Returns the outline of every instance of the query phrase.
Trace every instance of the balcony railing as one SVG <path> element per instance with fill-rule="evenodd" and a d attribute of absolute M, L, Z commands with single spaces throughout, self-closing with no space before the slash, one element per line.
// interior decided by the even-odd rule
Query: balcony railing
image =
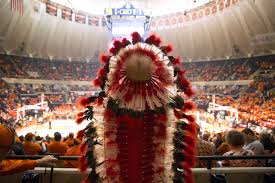
<path fill-rule="evenodd" d="M 197 183 L 210 183 L 212 175 L 221 174 L 226 175 L 227 183 L 244 181 L 248 181 L 250 183 L 266 183 L 266 176 L 270 174 L 270 175 L 274 176 L 275 171 L 275 167 L 216 167 L 212 167 L 212 161 L 232 160 L 236 160 L 243 159 L 250 160 L 254 159 L 261 160 L 265 160 L 267 166 L 267 161 L 275 159 L 275 155 L 261 155 L 259 156 L 197 156 L 197 160 L 203 160 L 208 162 L 207 168 L 193 168 L 192 171 L 195 179 Z M 38 167 L 33 170 L 27 171 L 29 172 L 39 174 L 45 179 L 41 182 L 48 182 L 50 183 L 62 181 L 64 180 L 64 175 L 71 176 L 66 179 L 71 181 L 64 181 L 65 182 L 71 182 L 73 178 L 81 180 L 81 176 L 82 177 L 86 175 L 80 174 L 77 168 L 70 168 L 42 167 Z M 6 159 L 33 159 L 33 160 L 42 158 L 44 155 L 11 155 L 6 157 Z M 79 156 L 60 156 L 53 154 L 59 161 L 66 160 L 78 160 Z M 249 178 L 251 180 L 246 180 Z"/>

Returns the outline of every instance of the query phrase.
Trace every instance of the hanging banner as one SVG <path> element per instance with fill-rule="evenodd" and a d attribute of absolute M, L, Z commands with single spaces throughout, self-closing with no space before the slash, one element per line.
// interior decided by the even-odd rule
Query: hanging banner
<path fill-rule="evenodd" d="M 225 0 L 225 5 L 226 9 L 228 7 L 230 7 L 231 1 L 232 0 Z"/>
<path fill-rule="evenodd" d="M 205 14 L 206 16 L 210 15 L 211 11 L 210 12 L 210 7 L 206 7 L 205 10 Z"/>
<path fill-rule="evenodd" d="M 62 11 L 62 17 L 63 19 L 72 21 L 72 10 L 68 8 L 63 8 Z"/>
<path fill-rule="evenodd" d="M 91 25 L 95 26 L 99 26 L 99 17 L 94 16 L 92 17 L 89 16 L 88 19 L 88 24 Z"/>
<path fill-rule="evenodd" d="M 179 24 L 183 24 L 184 22 L 184 15 L 180 14 L 178 14 L 177 17 L 177 23 Z"/>
<path fill-rule="evenodd" d="M 253 46 L 259 45 L 270 44 L 274 44 L 275 42 L 275 32 L 271 32 L 273 33 L 259 34 L 257 34 L 253 39 L 252 37 L 251 44 L 251 45 L 255 45 Z"/>
<path fill-rule="evenodd" d="M 204 11 L 202 10 L 200 10 L 198 14 L 198 18 L 203 18 L 204 14 Z"/>
<path fill-rule="evenodd" d="M 239 0 L 232 0 L 232 4 L 236 4 L 238 1 Z"/>
<path fill-rule="evenodd" d="M 76 13 L 75 16 L 75 22 L 82 23 L 80 24 L 85 24 L 86 22 L 86 16 L 85 15 L 80 13 Z"/>
<path fill-rule="evenodd" d="M 219 1 L 218 5 L 219 7 L 219 11 L 222 11 L 224 8 L 224 0 L 220 0 L 222 1 Z"/>
<path fill-rule="evenodd" d="M 184 16 L 184 22 L 189 22 L 191 19 L 191 15 L 188 14 Z"/>
<path fill-rule="evenodd" d="M 177 21 L 177 16 L 173 16 L 170 20 L 170 25 L 174 27 L 175 25 L 176 27 Z"/>
<path fill-rule="evenodd" d="M 192 20 L 196 20 L 197 18 L 197 12 L 193 12 L 192 15 Z"/>
<path fill-rule="evenodd" d="M 211 11 L 212 9 L 212 14 L 216 14 L 217 12 L 217 5 L 215 4 L 213 5 Z"/>
<path fill-rule="evenodd" d="M 159 18 L 158 25 L 158 27 L 163 27 L 164 25 L 165 20 L 163 18 Z"/>
<path fill-rule="evenodd" d="M 51 15 L 56 16 L 57 16 L 57 5 L 49 3 L 46 3 L 46 12 Z"/>
<path fill-rule="evenodd" d="M 164 21 L 164 26 L 166 27 L 170 26 L 170 18 L 168 16 Z"/>

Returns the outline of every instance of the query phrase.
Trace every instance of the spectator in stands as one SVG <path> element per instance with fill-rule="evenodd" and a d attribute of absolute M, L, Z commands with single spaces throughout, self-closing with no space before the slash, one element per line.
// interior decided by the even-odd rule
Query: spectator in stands
<path fill-rule="evenodd" d="M 215 149 L 214 145 L 209 142 L 208 142 L 204 140 L 199 137 L 197 138 L 196 147 L 196 155 L 199 156 L 210 156 L 214 155 L 215 151 Z M 207 166 L 207 162 L 205 161 L 198 160 L 196 163 L 196 167 L 202 167 L 206 168 Z M 198 125 L 197 124 L 197 129 L 199 135 L 200 130 L 200 126 Z M 215 164 L 215 162 L 213 162 L 213 167 Z"/>
<path fill-rule="evenodd" d="M 271 135 L 270 134 L 266 132 L 262 132 L 261 134 L 260 132 L 260 141 L 264 147 L 266 155 L 267 154 L 271 154 L 273 151 L 275 147 L 274 147 L 275 145 Z"/>
<path fill-rule="evenodd" d="M 68 147 L 66 143 L 62 142 L 61 141 L 62 137 L 60 133 L 59 132 L 55 132 L 54 135 L 54 141 L 49 144 L 48 147 L 48 152 L 51 153 L 57 153 L 61 155 L 65 155 L 65 154 L 68 149 Z"/>
<path fill-rule="evenodd" d="M 218 155 L 222 155 L 229 151 L 230 151 L 230 147 L 228 143 L 227 142 L 223 142 L 219 147 L 220 148 L 216 149 L 216 154 Z"/>
<path fill-rule="evenodd" d="M 275 141 L 275 127 L 273 127 L 272 130 L 272 139 L 274 143 Z"/>
<path fill-rule="evenodd" d="M 80 156 L 81 154 L 80 145 L 79 141 L 75 140 L 74 143 L 74 145 L 70 148 L 69 148 L 65 154 L 65 156 Z M 79 162 L 75 160 L 66 160 L 68 161 L 64 161 L 64 167 L 69 168 L 75 168 L 79 167 Z"/>
<path fill-rule="evenodd" d="M 0 176 L 9 175 L 22 172 L 28 170 L 32 169 L 36 166 L 45 165 L 55 162 L 56 160 L 54 157 L 50 156 L 46 156 L 41 159 L 37 160 L 4 160 L 11 150 L 11 148 L 13 145 L 15 141 L 15 134 L 14 130 L 4 125 L 0 124 Z"/>
<path fill-rule="evenodd" d="M 242 132 L 245 136 L 245 144 L 243 148 L 246 150 L 250 150 L 254 152 L 257 155 L 263 155 L 265 154 L 264 147 L 260 141 L 258 140 L 256 140 L 255 134 L 251 129 L 247 128 L 245 128 Z"/>
<path fill-rule="evenodd" d="M 226 156 L 244 156 L 255 155 L 252 150 L 247 150 L 243 148 L 245 142 L 245 138 L 244 134 L 236 130 L 230 130 L 226 135 L 226 141 L 229 145 L 231 150 L 223 155 Z M 222 163 L 223 166 L 238 167 L 250 167 L 257 166 L 257 161 L 255 160 L 224 160 Z"/>
<path fill-rule="evenodd" d="M 42 152 L 40 153 L 45 154 L 47 152 L 47 148 L 44 142 L 43 142 L 41 137 L 40 136 L 36 136 L 35 139 L 36 143 L 40 145 L 42 150 Z"/>
<path fill-rule="evenodd" d="M 67 147 L 71 147 L 76 143 L 73 141 L 77 141 L 74 139 L 74 133 L 70 132 L 72 133 L 70 133 L 68 139 L 64 142 L 69 146 Z"/>
<path fill-rule="evenodd" d="M 219 147 L 223 142 L 223 138 L 221 133 L 217 133 L 216 136 L 215 144 L 215 148 L 218 149 Z"/>
<path fill-rule="evenodd" d="M 208 142 L 211 135 L 209 132 L 204 132 L 204 135 L 203 133 L 202 138 L 203 140 Z"/>
<path fill-rule="evenodd" d="M 41 153 L 42 151 L 42 149 L 39 144 L 35 143 L 34 141 L 34 137 L 35 135 L 31 133 L 27 133 L 25 136 L 25 142 L 23 143 L 24 145 L 24 150 L 26 155 L 37 155 Z"/>
<path fill-rule="evenodd" d="M 24 149 L 24 145 L 23 144 L 17 136 L 16 135 L 16 139 L 15 142 L 12 147 L 12 152 L 13 150 L 14 154 L 19 155 L 25 155 Z"/>
<path fill-rule="evenodd" d="M 24 136 L 22 135 L 20 136 L 19 137 L 20 140 L 23 144 L 24 140 Z"/>

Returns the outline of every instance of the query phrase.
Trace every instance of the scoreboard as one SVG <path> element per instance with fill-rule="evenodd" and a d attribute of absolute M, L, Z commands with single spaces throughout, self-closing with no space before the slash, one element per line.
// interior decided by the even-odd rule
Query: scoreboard
<path fill-rule="evenodd" d="M 106 8 L 105 11 L 105 16 L 107 20 L 107 26 L 112 33 L 113 38 L 128 37 L 133 32 L 138 31 L 141 36 L 145 36 L 146 33 L 149 29 L 150 16 L 150 12 L 145 11 L 142 9 L 134 8 L 134 7 L 131 3 L 127 2 L 122 8 Z"/>

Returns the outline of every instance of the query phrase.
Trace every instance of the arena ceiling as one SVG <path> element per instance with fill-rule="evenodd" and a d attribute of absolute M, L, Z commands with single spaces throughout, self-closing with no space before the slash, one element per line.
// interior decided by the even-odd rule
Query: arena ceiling
<path fill-rule="evenodd" d="M 164 43 L 172 43 L 174 48 L 174 54 L 184 57 L 189 60 L 200 60 L 219 59 L 235 57 L 244 57 L 252 55 L 258 55 L 275 53 L 275 0 L 239 0 L 238 4 L 225 10 L 221 13 L 209 16 L 196 21 L 192 21 L 181 26 L 177 26 L 169 28 L 152 30 L 161 36 Z M 0 52 L 19 55 L 23 54 L 35 57 L 40 57 L 56 59 L 81 60 L 90 60 L 99 52 L 103 52 L 107 50 L 112 37 L 106 27 L 85 25 L 74 22 L 63 20 L 62 18 L 49 15 L 41 7 L 37 0 L 24 1 L 24 11 L 23 15 L 10 10 L 10 0 L 0 0 Z M 167 7 L 173 10 L 172 0 L 168 4 L 163 0 L 135 0 L 136 4 L 141 8 L 161 9 Z M 101 0 L 99 5 L 103 7 L 111 5 L 113 1 Z M 177 0 L 178 4 L 183 0 Z M 88 0 L 94 2 L 97 0 Z"/>
<path fill-rule="evenodd" d="M 99 0 L 51 0 L 54 2 L 64 5 L 73 9 L 85 11 L 94 14 L 103 14 L 105 8 L 121 8 L 125 3 L 130 2 L 136 8 L 144 9 L 152 12 L 152 15 L 156 16 L 157 15 L 163 15 L 192 9 L 210 2 L 214 0 L 169 0 L 171 1 L 163 0 Z"/>

